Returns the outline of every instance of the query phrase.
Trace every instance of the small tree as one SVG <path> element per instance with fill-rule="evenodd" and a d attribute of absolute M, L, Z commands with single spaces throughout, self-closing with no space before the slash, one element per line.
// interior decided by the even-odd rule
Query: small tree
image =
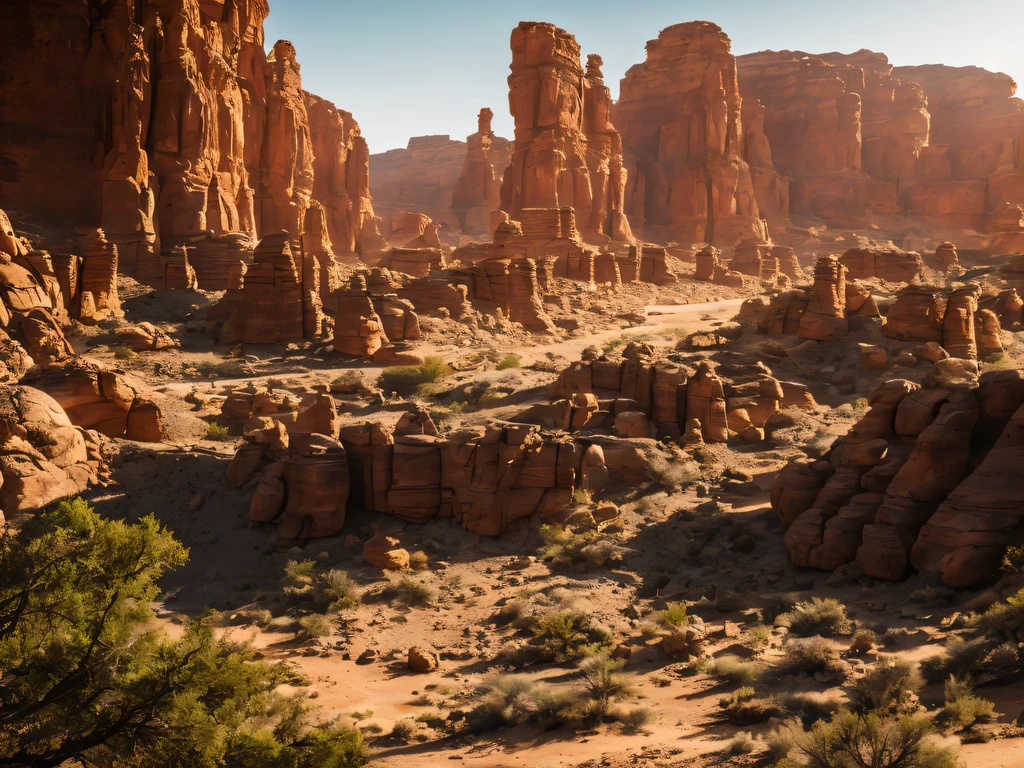
<path fill-rule="evenodd" d="M 30 520 L 17 534 L 0 540 L 0 764 L 55 767 L 68 760 L 129 766 L 179 765 L 239 768 L 329 765 L 347 768 L 365 763 L 360 734 L 343 729 L 309 727 L 308 708 L 292 708 L 286 718 L 274 689 L 288 677 L 283 667 L 258 661 L 251 647 L 216 637 L 208 620 L 189 621 L 180 640 L 143 629 L 152 616 L 149 604 L 159 595 L 158 578 L 185 563 L 188 551 L 151 515 L 134 524 L 100 518 L 82 499 L 72 499 Z"/>

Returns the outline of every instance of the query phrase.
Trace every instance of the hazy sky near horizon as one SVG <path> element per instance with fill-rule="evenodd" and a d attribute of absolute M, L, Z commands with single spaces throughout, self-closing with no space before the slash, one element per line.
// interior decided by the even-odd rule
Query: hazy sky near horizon
<path fill-rule="evenodd" d="M 936 63 L 958 66 L 975 65 L 1012 75 L 1019 85 L 1024 84 L 1024 3 L 1019 0 L 867 0 L 843 4 L 819 0 L 527 0 L 497 3 L 463 0 L 270 0 L 271 12 L 265 27 L 268 50 L 279 38 L 292 41 L 297 50 L 305 88 L 352 112 L 374 153 L 405 146 L 410 136 L 446 133 L 459 140 L 476 131 L 476 116 L 481 106 L 493 108 L 495 133 L 511 138 L 513 128 L 507 101 L 511 30 L 522 20 L 553 22 L 576 36 L 584 54 L 597 53 L 603 57 L 605 80 L 617 98 L 620 79 L 629 67 L 644 60 L 646 40 L 656 38 L 660 29 L 684 21 L 705 20 L 717 23 L 731 38 L 736 55 L 767 49 L 849 53 L 864 48 L 884 52 L 895 66 Z"/>

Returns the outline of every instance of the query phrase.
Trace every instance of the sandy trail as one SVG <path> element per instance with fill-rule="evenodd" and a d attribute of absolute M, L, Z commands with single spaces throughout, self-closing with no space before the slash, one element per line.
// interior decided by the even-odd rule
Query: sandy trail
<path fill-rule="evenodd" d="M 645 307 L 646 320 L 644 324 L 627 328 L 616 328 L 528 347 L 517 350 L 527 365 L 542 359 L 550 353 L 577 360 L 585 348 L 624 336 L 639 336 L 667 328 L 681 328 L 688 332 L 707 330 L 715 323 L 726 321 L 735 315 L 744 298 L 693 304 L 665 305 L 649 305 Z M 215 380 L 218 389 L 242 386 L 255 379 L 271 377 L 285 381 L 298 379 L 307 376 L 328 380 L 354 369 L 366 374 L 369 379 L 375 379 L 386 368 L 352 361 L 340 366 L 297 372 L 278 371 L 263 373 L 250 377 Z M 164 383 L 163 390 L 166 394 L 186 395 L 198 384 L 193 381 L 177 381 Z M 438 346 L 433 347 L 425 346 L 418 350 L 424 354 L 448 354 L 460 348 L 453 346 Z M 201 389 L 205 386 L 199 383 Z"/>

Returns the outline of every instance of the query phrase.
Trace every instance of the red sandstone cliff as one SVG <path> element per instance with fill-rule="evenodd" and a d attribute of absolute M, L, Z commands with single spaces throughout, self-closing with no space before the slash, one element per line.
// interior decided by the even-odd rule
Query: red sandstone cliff
<path fill-rule="evenodd" d="M 636 174 L 629 180 L 627 210 L 634 222 L 645 218 L 648 234 L 685 243 L 705 242 L 730 246 L 750 238 L 765 239 L 759 204 L 763 200 L 766 210 L 779 219 L 786 219 L 787 192 L 774 170 L 771 149 L 762 132 L 763 112 L 754 100 L 743 110 L 731 42 L 718 26 L 707 22 L 692 22 L 670 26 L 647 44 L 647 60 L 630 68 L 621 82 L 620 97 L 613 109 L 614 121 L 621 131 L 625 152 L 636 164 Z"/>
<path fill-rule="evenodd" d="M 500 209 L 500 192 L 502 176 L 511 159 L 511 142 L 495 135 L 491 129 L 493 113 L 489 108 L 483 108 L 478 116 L 478 131 L 467 137 L 467 150 L 458 180 L 452 193 L 451 207 L 464 231 L 474 233 L 491 233 L 490 214 Z"/>
<path fill-rule="evenodd" d="M 270 11 L 266 0 L 237 0 L 229 3 L 194 0 L 116 0 L 100 5 L 81 0 L 57 4 L 12 0 L 0 5 L 0 42 L 11 65 L 0 84 L 0 197 L 7 205 L 66 226 L 102 226 L 111 242 L 119 246 L 121 270 L 153 284 L 166 283 L 167 265 L 160 254 L 201 234 L 239 232 L 252 236 L 285 229 L 298 236 L 313 199 L 324 205 L 335 250 L 346 254 L 357 247 L 361 227 L 372 217 L 366 175 L 366 152 L 351 117 L 341 117 L 342 129 L 332 132 L 329 118 L 319 114 L 311 127 L 293 46 L 282 40 L 265 56 L 262 24 Z M 314 144 L 320 143 L 323 160 L 314 159 Z"/>

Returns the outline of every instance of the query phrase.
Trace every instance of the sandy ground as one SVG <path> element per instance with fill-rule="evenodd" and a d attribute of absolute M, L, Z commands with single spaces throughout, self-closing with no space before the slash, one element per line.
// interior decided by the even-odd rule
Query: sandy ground
<path fill-rule="evenodd" d="M 939 652 L 950 630 L 942 625 L 973 595 L 933 589 L 918 575 L 898 584 L 833 583 L 827 574 L 790 567 L 779 526 L 765 492 L 780 467 L 792 456 L 823 451 L 861 415 L 859 402 L 884 378 L 922 378 L 920 368 L 867 372 L 857 368 L 856 342 L 879 340 L 877 328 L 857 331 L 841 344 L 803 344 L 800 339 L 776 337 L 786 356 L 769 356 L 762 350 L 766 337 L 753 332 L 723 346 L 693 351 L 715 361 L 735 356 L 768 364 L 777 378 L 807 383 L 822 409 L 802 416 L 765 445 L 708 446 L 696 484 L 676 492 L 653 483 L 610 496 L 622 511 L 621 529 L 610 537 L 627 552 L 619 564 L 584 570 L 556 570 L 536 559 L 540 540 L 535 526 L 524 526 L 496 540 L 483 540 L 442 519 L 417 527 L 384 515 L 352 510 L 341 534 L 286 553 L 274 550 L 274 528 L 250 524 L 247 513 L 253 484 L 234 490 L 222 478 L 238 439 L 210 442 L 205 431 L 232 387 L 275 379 L 278 386 L 299 392 L 353 370 L 372 383 L 383 369 L 308 346 L 247 347 L 240 358 L 174 320 L 203 309 L 211 296 L 141 293 L 127 303 L 129 320 L 164 322 L 182 341 L 182 348 L 115 362 L 108 339 L 92 330 L 74 341 L 88 359 L 125 367 L 151 385 L 168 421 L 168 445 L 121 444 L 111 487 L 93 489 L 89 497 L 103 513 L 133 519 L 153 511 L 191 550 L 190 563 L 165 579 L 158 620 L 172 631 L 208 606 L 223 612 L 224 631 L 251 640 L 268 658 L 294 664 L 310 684 L 286 690 L 312 697 L 324 716 L 365 730 L 377 765 L 398 768 L 438 765 L 445 761 L 490 768 L 502 766 L 717 766 L 758 764 L 758 755 L 726 757 L 721 750 L 738 730 L 764 733 L 773 723 L 738 728 L 724 720 L 717 702 L 736 688 L 667 657 L 644 637 L 641 627 L 669 602 L 683 600 L 712 626 L 711 655 L 749 654 L 754 628 L 781 603 L 826 595 L 843 601 L 853 619 L 878 633 L 900 626 L 908 638 L 883 652 L 919 661 Z M 387 737 L 397 720 L 420 717 L 436 724 L 473 708 L 488 674 L 509 669 L 495 657 L 531 637 L 491 620 L 500 605 L 527 590 L 566 590 L 633 652 L 623 670 L 631 691 L 616 707 L 647 707 L 653 718 L 640 734 L 627 734 L 615 722 L 580 731 L 565 727 L 545 732 L 532 725 L 457 737 L 421 722 L 408 744 Z M 490 417 L 508 419 L 545 399 L 544 385 L 586 349 L 630 337 L 671 351 L 690 333 L 712 330 L 735 315 L 745 296 L 713 290 L 686 280 L 674 289 L 631 295 L 575 334 L 526 342 L 437 324 L 417 350 L 454 360 L 476 346 L 522 355 L 523 368 L 500 372 L 490 368 L 459 372 L 437 385 L 425 402 L 440 409 L 464 388 L 478 385 L 509 390 L 506 400 L 445 418 L 442 428 Z M 281 589 L 286 562 L 304 559 L 348 572 L 364 593 L 363 603 L 335 618 L 332 635 L 317 641 L 296 639 L 293 602 Z M 346 537 L 366 538 L 374 525 L 393 535 L 409 550 L 426 552 L 429 567 L 410 575 L 434 592 L 432 604 L 410 608 L 377 595 L 396 578 L 367 565 Z M 782 655 L 783 634 L 777 630 L 758 661 L 766 670 L 754 685 L 764 696 L 800 691 L 842 696 L 842 687 L 803 676 L 777 677 L 768 670 Z M 966 768 L 1024 766 L 1024 739 L 998 739 L 961 748 Z M 1024 685 L 987 686 L 981 693 L 996 702 L 996 732 L 1024 712 Z M 540 664 L 522 672 L 552 690 L 579 690 L 581 683 L 572 665 Z M 345 420 L 396 419 L 404 403 L 377 408 L 368 398 L 340 398 Z M 414 676 L 404 660 L 412 645 L 431 649 L 442 656 L 439 671 Z M 738 607 L 718 611 L 715 595 L 736 594 Z M 271 611 L 273 620 L 261 629 L 251 619 L 257 609 Z M 726 482 L 725 468 L 750 473 L 748 482 Z M 754 539 L 749 552 L 734 548 L 737 531 Z M 854 677 L 872 659 L 846 658 Z M 376 664 L 355 663 L 368 648 L 380 654 Z M 941 690 L 931 685 L 920 698 L 941 703 Z"/>

